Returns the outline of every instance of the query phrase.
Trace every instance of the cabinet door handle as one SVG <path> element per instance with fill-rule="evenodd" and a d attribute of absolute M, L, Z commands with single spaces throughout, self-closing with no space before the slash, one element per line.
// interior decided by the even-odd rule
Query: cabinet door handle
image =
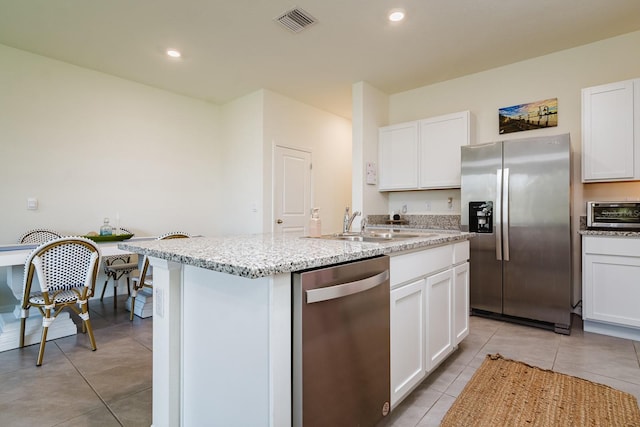
<path fill-rule="evenodd" d="M 276 223 L 278 224 L 282 224 L 283 222 L 283 220 L 281 219 L 277 219 Z"/>
<path fill-rule="evenodd" d="M 370 277 L 356 281 L 346 283 L 328 287 L 314 289 L 306 291 L 306 303 L 309 304 L 343 297 L 371 289 L 386 282 L 389 278 L 389 271 L 385 269 L 385 271 Z"/>

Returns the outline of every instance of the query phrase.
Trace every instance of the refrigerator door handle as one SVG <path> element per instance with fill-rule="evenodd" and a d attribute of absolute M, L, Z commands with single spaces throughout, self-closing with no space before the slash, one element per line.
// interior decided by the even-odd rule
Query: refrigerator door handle
<path fill-rule="evenodd" d="M 503 242 L 503 257 L 505 261 L 509 261 L 509 226 L 510 228 L 509 219 L 509 168 L 504 168 L 503 179 L 503 192 L 502 217 L 504 230 L 503 233 L 504 237 Z"/>
<path fill-rule="evenodd" d="M 497 169 L 496 173 L 497 179 L 496 195 L 495 208 L 496 215 L 495 216 L 495 236 L 496 260 L 501 261 L 502 259 L 502 193 L 502 169 Z"/>

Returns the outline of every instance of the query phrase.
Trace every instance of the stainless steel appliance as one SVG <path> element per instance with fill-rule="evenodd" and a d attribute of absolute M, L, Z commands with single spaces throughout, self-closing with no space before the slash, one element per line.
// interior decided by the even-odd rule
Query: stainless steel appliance
<path fill-rule="evenodd" d="M 620 229 L 640 229 L 640 202 L 624 201 L 626 202 L 601 202 L 591 201 L 587 203 L 587 227 L 591 228 Z"/>
<path fill-rule="evenodd" d="M 357 426 L 373 426 L 390 411 L 390 356 L 389 257 L 383 256 L 294 274 L 293 275 L 293 427 Z"/>
<path fill-rule="evenodd" d="M 463 231 L 474 231 L 478 235 L 470 241 L 470 303 L 473 314 L 499 316 L 508 320 L 519 321 L 539 326 L 553 328 L 556 332 L 568 334 L 570 330 L 571 296 L 571 253 L 570 204 L 571 194 L 570 139 L 568 134 L 549 137 L 529 138 L 462 147 L 461 186 L 462 211 L 461 224 Z"/>

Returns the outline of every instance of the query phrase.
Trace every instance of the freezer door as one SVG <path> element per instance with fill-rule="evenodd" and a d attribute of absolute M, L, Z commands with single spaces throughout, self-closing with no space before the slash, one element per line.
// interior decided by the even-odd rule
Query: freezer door
<path fill-rule="evenodd" d="M 502 313 L 502 269 L 500 237 L 500 218 L 498 210 L 501 202 L 499 188 L 498 172 L 502 169 L 502 143 L 490 143 L 479 145 L 463 146 L 461 152 L 461 227 L 463 231 L 469 231 L 470 217 L 469 203 L 484 202 L 491 202 L 494 208 L 492 217 L 494 224 L 490 233 L 478 233 L 470 242 L 470 308 L 498 313 Z"/>
<path fill-rule="evenodd" d="M 568 134 L 555 137 L 531 138 L 504 142 L 504 199 L 503 220 L 505 224 L 503 235 L 504 265 L 503 314 L 563 325 L 570 323 L 571 271 L 570 200 L 570 142 Z"/>

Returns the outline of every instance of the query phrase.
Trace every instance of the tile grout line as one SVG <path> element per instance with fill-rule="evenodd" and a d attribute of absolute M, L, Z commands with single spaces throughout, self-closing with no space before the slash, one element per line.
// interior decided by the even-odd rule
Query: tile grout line
<path fill-rule="evenodd" d="M 479 355 L 482 350 L 496 333 L 497 333 L 497 329 L 491 333 L 491 334 L 483 344 L 473 355 L 468 362 L 464 364 L 464 367 L 452 382 L 440 395 L 436 401 L 432 404 L 421 418 L 417 421 L 416 427 L 419 425 L 422 420 L 428 416 L 430 411 L 435 408 L 438 402 L 445 396 L 447 396 L 455 399 L 458 397 L 447 393 L 447 391 L 452 384 L 461 376 L 465 369 L 470 367 L 470 363 Z M 478 369 L 476 368 L 474 371 Z"/>
<path fill-rule="evenodd" d="M 64 356 L 78 373 L 103 404 L 109 412 L 119 424 L 119 425 L 124 427 L 124 425 L 115 413 L 110 407 L 109 405 L 102 397 L 88 380 L 85 376 L 76 366 L 73 362 L 59 345 L 54 342 Z"/>

